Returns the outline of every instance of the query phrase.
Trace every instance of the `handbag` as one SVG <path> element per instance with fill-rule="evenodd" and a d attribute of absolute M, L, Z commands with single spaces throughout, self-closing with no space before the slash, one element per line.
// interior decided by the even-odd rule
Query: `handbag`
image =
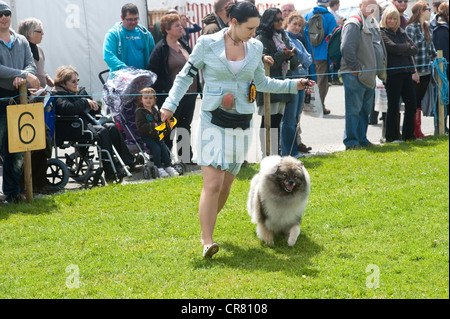
<path fill-rule="evenodd" d="M 382 81 L 377 77 L 376 79 L 375 98 L 375 103 L 374 110 L 378 112 L 386 113 L 387 111 L 388 106 L 388 102 L 386 90 L 384 85 Z"/>
<path fill-rule="evenodd" d="M 315 84 L 311 88 L 309 103 L 304 103 L 302 113 L 308 116 L 319 118 L 322 118 L 324 114 L 323 113 L 323 106 L 320 98 L 318 86 L 319 85 Z"/>

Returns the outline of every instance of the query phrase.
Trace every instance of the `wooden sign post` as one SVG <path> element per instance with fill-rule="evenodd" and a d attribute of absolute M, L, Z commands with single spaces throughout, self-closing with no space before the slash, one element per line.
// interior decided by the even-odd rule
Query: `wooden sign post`
<path fill-rule="evenodd" d="M 7 109 L 8 137 L 9 153 L 16 153 L 23 152 L 24 162 L 24 177 L 26 202 L 29 203 L 33 201 L 32 172 L 31 159 L 31 151 L 44 149 L 46 145 L 45 129 L 44 108 L 43 103 L 27 104 L 27 86 L 24 84 L 20 86 L 20 105 L 9 105 Z"/>
<path fill-rule="evenodd" d="M 264 120 L 265 134 L 266 156 L 270 156 L 271 154 L 271 110 L 270 93 L 264 93 Z M 270 66 L 268 63 L 264 63 L 265 73 L 266 76 L 270 76 Z"/>

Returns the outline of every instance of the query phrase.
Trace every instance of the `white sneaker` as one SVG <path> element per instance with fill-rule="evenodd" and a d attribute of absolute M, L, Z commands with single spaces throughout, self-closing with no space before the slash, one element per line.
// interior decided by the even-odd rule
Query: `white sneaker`
<path fill-rule="evenodd" d="M 166 170 L 165 171 L 171 176 L 179 176 L 179 173 L 172 167 L 168 167 L 164 169 Z"/>
<path fill-rule="evenodd" d="M 169 174 L 162 168 L 158 168 L 158 174 L 160 178 L 164 178 L 169 177 Z"/>

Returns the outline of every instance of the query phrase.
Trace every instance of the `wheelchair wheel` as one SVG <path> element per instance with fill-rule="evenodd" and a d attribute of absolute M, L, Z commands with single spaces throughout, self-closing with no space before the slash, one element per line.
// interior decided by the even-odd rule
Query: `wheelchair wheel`
<path fill-rule="evenodd" d="M 105 179 L 100 175 L 101 176 L 95 176 L 99 174 L 97 174 L 94 172 L 90 172 L 86 174 L 86 177 L 84 187 L 86 189 L 91 189 L 95 187 L 100 186 L 102 187 L 106 185 Z"/>
<path fill-rule="evenodd" d="M 73 153 L 69 155 L 65 154 L 66 156 L 66 164 L 68 169 L 71 174 L 71 176 L 77 178 L 77 177 L 81 177 L 83 178 L 92 168 L 93 166 L 91 157 L 87 157 L 82 160 L 82 159 L 77 153 Z"/>
<path fill-rule="evenodd" d="M 57 191 L 63 189 L 67 184 L 69 180 L 69 172 L 66 165 L 62 161 L 58 159 L 47 159 L 47 168 L 46 177 L 48 185 L 53 189 L 51 190 Z"/>

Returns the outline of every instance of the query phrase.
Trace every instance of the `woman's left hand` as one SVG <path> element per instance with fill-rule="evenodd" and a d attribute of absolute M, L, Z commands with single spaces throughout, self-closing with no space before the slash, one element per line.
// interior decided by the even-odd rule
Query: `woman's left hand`
<path fill-rule="evenodd" d="M 306 79 L 304 78 L 302 78 L 297 81 L 297 90 L 301 90 L 305 89 L 305 87 L 309 86 L 313 86 L 315 83 L 315 81 Z"/>
<path fill-rule="evenodd" d="M 169 119 L 173 117 L 173 112 L 170 111 L 166 109 L 162 108 L 160 111 L 161 115 L 161 120 L 162 122 L 166 122 Z"/>

